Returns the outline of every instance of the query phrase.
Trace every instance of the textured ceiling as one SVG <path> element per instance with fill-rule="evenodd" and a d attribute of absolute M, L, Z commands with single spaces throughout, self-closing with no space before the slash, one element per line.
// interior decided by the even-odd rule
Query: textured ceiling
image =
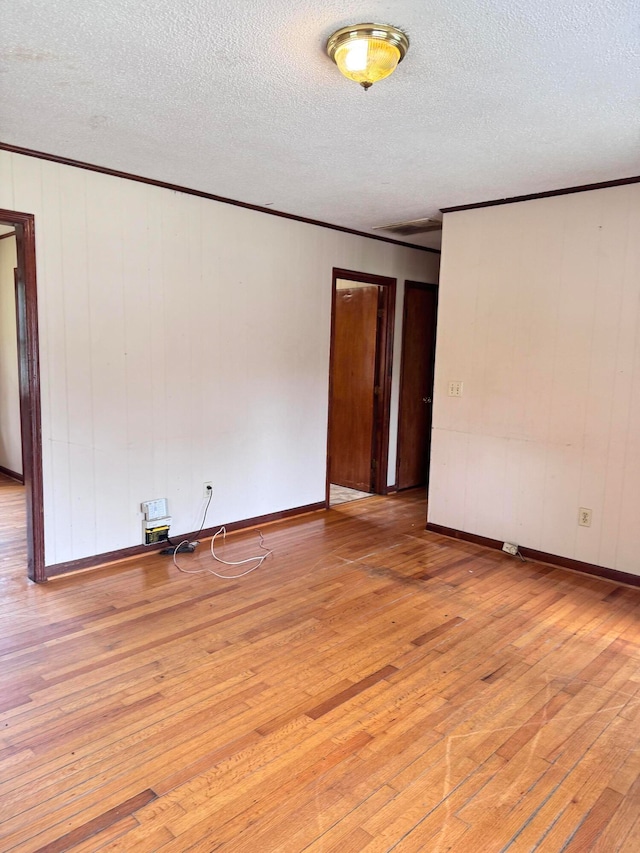
<path fill-rule="evenodd" d="M 442 207 L 639 174 L 640 0 L 235 0 L 16 0 L 3 6 L 0 22 L 0 138 L 3 142 L 73 158 L 365 231 L 375 226 L 434 215 Z M 343 24 L 372 20 L 394 24 L 409 33 L 410 51 L 394 75 L 367 92 L 342 77 L 323 51 L 327 36 Z M 434 234 L 405 239 L 434 246 Z"/>

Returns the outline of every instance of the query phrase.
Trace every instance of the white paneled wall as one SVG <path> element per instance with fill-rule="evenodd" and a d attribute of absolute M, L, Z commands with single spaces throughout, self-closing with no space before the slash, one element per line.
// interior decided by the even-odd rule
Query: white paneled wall
<path fill-rule="evenodd" d="M 14 235 L 0 240 L 0 465 L 15 474 L 22 474 L 22 458 L 18 369 L 14 271 L 17 264 L 16 255 L 16 239 Z M 6 233 L 10 229 L 3 229 Z"/>
<path fill-rule="evenodd" d="M 214 501 L 207 523 L 238 520 L 324 500 L 331 287 L 333 266 L 398 278 L 400 301 L 404 279 L 436 281 L 438 256 L 62 165 L 0 151 L 0 207 L 35 213 L 42 383 L 46 561 L 49 565 L 140 543 L 140 501 L 168 497 L 175 535 L 198 527 L 204 481 L 214 482 Z M 395 473 L 401 311 L 398 302 L 389 471 Z"/>
<path fill-rule="evenodd" d="M 429 522 L 640 575 L 640 232 L 640 185 L 636 184 L 533 201 L 452 213 L 445 216 L 439 310 L 429 511 Z M 578 527 L 578 507 L 593 509 L 592 527 Z M 463 380 L 463 397 L 448 397 L 448 381 Z"/>

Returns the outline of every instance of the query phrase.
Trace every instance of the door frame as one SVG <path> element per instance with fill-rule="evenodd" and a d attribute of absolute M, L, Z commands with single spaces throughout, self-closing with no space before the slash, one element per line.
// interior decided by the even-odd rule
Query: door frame
<path fill-rule="evenodd" d="M 0 209 L 0 223 L 13 226 L 16 233 L 17 265 L 16 283 L 17 287 L 16 304 L 23 309 L 17 311 L 18 357 L 21 431 L 22 437 L 23 471 L 26 501 L 27 557 L 28 577 L 39 584 L 47 580 L 45 565 L 41 409 L 35 237 L 35 222 L 32 214 Z"/>
<path fill-rule="evenodd" d="M 437 331 L 437 315 L 439 292 L 439 288 L 437 284 L 405 280 L 403 298 L 403 317 L 402 321 L 400 371 L 399 391 L 397 443 L 396 454 L 396 484 L 399 484 L 400 462 L 400 427 L 402 416 L 403 394 L 405 379 L 404 366 L 405 368 L 405 357 L 406 341 L 405 334 L 406 330 L 407 308 L 407 291 L 413 289 L 433 292 L 435 299 L 434 344 L 434 377 L 435 375 L 435 343 Z M 429 481 L 429 469 L 427 472 L 427 486 Z M 432 400 L 433 398 L 433 387 L 432 389 Z"/>
<path fill-rule="evenodd" d="M 378 286 L 383 289 L 377 336 L 376 357 L 376 384 L 380 389 L 380 393 L 376 396 L 377 404 L 374 408 L 374 420 L 372 449 L 372 466 L 374 466 L 373 489 L 376 494 L 388 494 L 387 475 L 389 447 L 390 412 L 393 354 L 393 344 L 397 280 L 393 278 L 334 267 L 332 271 L 332 292 L 329 369 L 329 383 L 326 482 L 325 504 L 328 509 L 330 505 L 330 441 L 334 356 L 335 315 L 336 309 L 337 279 Z"/>

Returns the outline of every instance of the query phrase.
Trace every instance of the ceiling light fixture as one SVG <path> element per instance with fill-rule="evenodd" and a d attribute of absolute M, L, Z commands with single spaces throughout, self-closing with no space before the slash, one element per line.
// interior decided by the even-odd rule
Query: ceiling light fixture
<path fill-rule="evenodd" d="M 329 56 L 336 64 L 344 76 L 359 83 L 366 90 L 374 83 L 390 75 L 406 54 L 409 46 L 409 39 L 402 31 L 389 25 L 373 23 L 364 23 L 345 27 L 333 33 L 328 40 L 326 49 Z"/>

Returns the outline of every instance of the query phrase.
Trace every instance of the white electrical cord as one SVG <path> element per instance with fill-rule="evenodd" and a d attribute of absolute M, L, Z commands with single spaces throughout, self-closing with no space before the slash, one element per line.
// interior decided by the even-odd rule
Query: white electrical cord
<path fill-rule="evenodd" d="M 238 566 L 257 561 L 257 564 L 243 572 L 233 575 L 223 575 L 209 568 L 190 570 L 185 569 L 178 564 L 176 556 L 181 545 L 190 540 L 184 540 L 175 547 L 173 554 L 173 562 L 177 569 L 183 573 L 190 574 L 194 574 L 209 573 L 221 579 L 236 579 L 245 576 L 259 568 L 267 557 L 274 552 L 264 545 L 264 538 L 260 530 L 258 532 L 260 539 L 259 547 L 267 553 L 235 562 L 226 561 L 216 555 L 214 545 L 216 537 L 222 534 L 226 539 L 226 529 L 223 525 L 214 535 L 211 540 L 211 553 L 214 560 L 228 566 Z"/>
<path fill-rule="evenodd" d="M 199 574 L 208 571 L 207 569 L 191 570 L 187 570 L 181 567 L 178 563 L 176 559 L 176 555 L 180 547 L 184 544 L 189 542 L 191 540 L 184 540 L 176 545 L 172 556 L 173 562 L 176 567 L 180 572 L 188 574 Z"/>
<path fill-rule="evenodd" d="M 231 576 L 226 576 L 215 573 L 211 569 L 211 573 L 221 578 L 228 579 L 233 579 L 241 577 L 254 571 L 261 566 L 268 556 L 274 553 L 264 545 L 264 538 L 260 530 L 258 533 L 260 538 L 259 547 L 267 553 L 235 562 L 223 560 L 215 554 L 215 543 L 216 537 L 222 533 L 223 541 L 226 537 L 226 529 L 223 525 L 214 535 L 211 540 L 211 553 L 213 558 L 217 561 L 228 566 L 239 566 L 258 561 L 256 565 L 240 574 Z"/>

